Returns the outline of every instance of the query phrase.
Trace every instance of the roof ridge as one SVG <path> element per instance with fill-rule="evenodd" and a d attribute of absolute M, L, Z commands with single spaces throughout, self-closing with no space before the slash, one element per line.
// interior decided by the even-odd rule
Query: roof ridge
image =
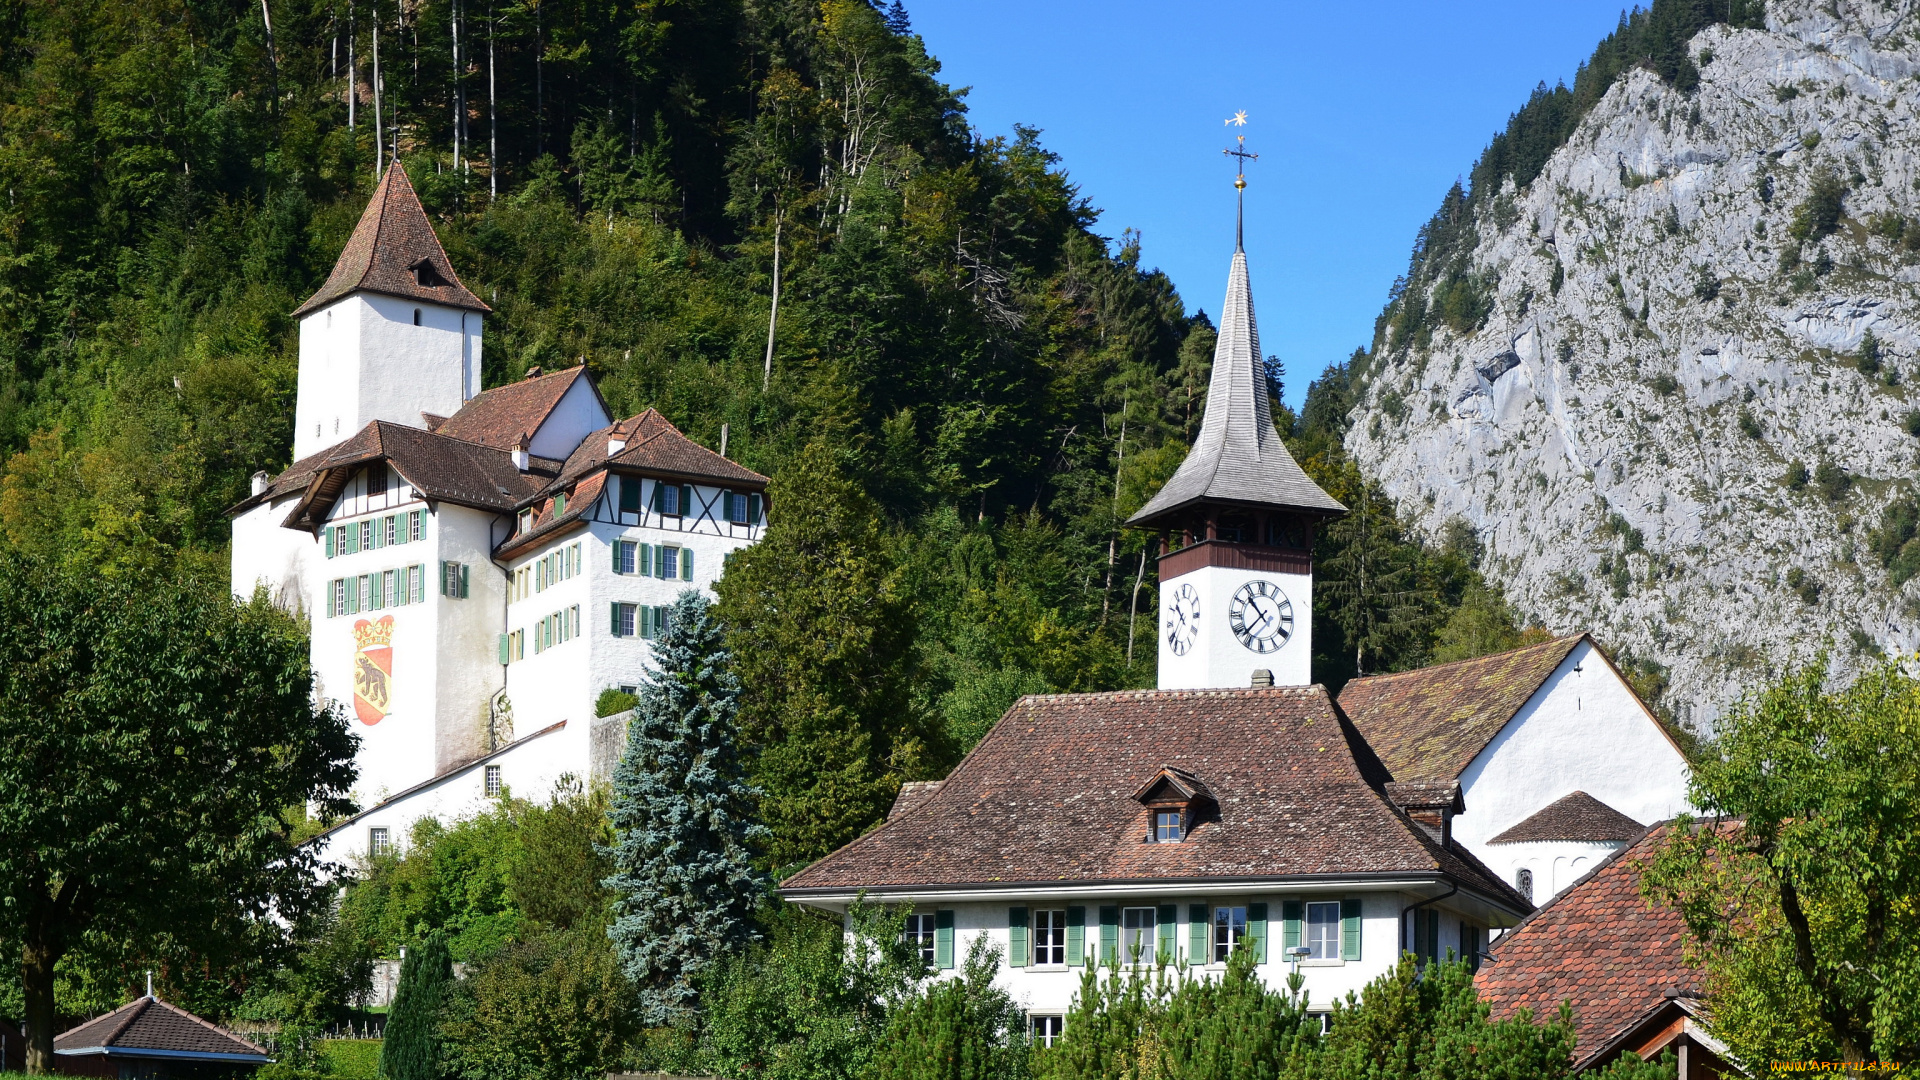
<path fill-rule="evenodd" d="M 1529 651 L 1544 650 L 1552 646 L 1572 643 L 1591 636 L 1591 631 L 1583 631 L 1577 634 L 1556 637 L 1546 641 L 1463 659 L 1427 665 L 1403 671 L 1361 675 L 1348 680 L 1348 685 L 1364 681 L 1382 681 L 1436 673 L 1467 665 L 1485 662 Z"/>
<path fill-rule="evenodd" d="M 155 1003 L 185 1019 L 195 1023 L 222 1037 L 241 1044 L 258 1053 L 267 1053 L 264 1048 L 233 1032 L 172 1004 L 155 998 Z"/>
<path fill-rule="evenodd" d="M 128 1014 L 98 1041 L 100 1046 L 107 1046 L 125 1032 L 138 1017 L 144 1013 L 146 1004 L 158 1000 L 150 996 L 142 996 L 115 1011 L 123 1011 Z"/>

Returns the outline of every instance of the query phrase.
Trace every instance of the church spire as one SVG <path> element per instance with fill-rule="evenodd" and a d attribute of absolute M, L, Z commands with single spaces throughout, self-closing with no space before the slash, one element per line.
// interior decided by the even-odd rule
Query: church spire
<path fill-rule="evenodd" d="M 1245 251 L 1237 246 L 1231 262 L 1205 409 L 1199 435 L 1187 458 L 1166 485 L 1127 524 L 1142 527 L 1170 527 L 1172 522 L 1162 520 L 1203 502 L 1217 501 L 1326 515 L 1345 513 L 1345 507 L 1325 493 L 1299 467 L 1282 442 L 1271 415 L 1266 370 L 1260 349 Z"/>

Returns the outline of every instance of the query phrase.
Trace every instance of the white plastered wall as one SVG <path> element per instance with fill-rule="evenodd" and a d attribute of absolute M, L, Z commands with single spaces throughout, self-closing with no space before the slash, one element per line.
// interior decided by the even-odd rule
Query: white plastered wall
<path fill-rule="evenodd" d="M 498 748 L 488 743 L 490 702 L 503 686 L 503 673 L 498 661 L 498 639 L 506 603 L 506 580 L 491 556 L 509 521 L 505 515 L 442 503 L 436 505 L 437 559 L 468 566 L 468 597 L 454 601 L 440 597 L 436 717 L 436 736 L 432 766 L 435 775 Z M 526 726 L 515 720 L 515 736 L 527 733 L 545 725 Z"/>
<path fill-rule="evenodd" d="M 553 408 L 528 442 L 531 455 L 553 459 L 564 459 L 576 449 L 587 435 L 610 425 L 612 421 L 586 378 L 576 378 L 560 401 Z"/>
<path fill-rule="evenodd" d="M 299 496 L 295 494 L 259 504 L 233 517 L 231 524 L 230 567 L 232 591 L 243 600 L 250 599 L 256 587 L 265 586 L 271 601 L 290 612 L 312 614 L 318 601 L 324 611 L 324 598 L 318 593 L 312 568 L 317 546 L 310 533 L 281 527 Z"/>
<path fill-rule="evenodd" d="M 1277 686 L 1311 685 L 1312 625 L 1311 575 L 1206 566 L 1161 582 L 1160 593 L 1158 688 L 1164 689 L 1229 688 L 1251 686 L 1252 673 L 1259 668 L 1271 671 Z M 1291 638 L 1276 651 L 1263 654 L 1246 647 L 1235 637 L 1228 620 L 1232 598 L 1244 583 L 1262 579 L 1278 587 L 1290 602 L 1293 619 Z M 1186 655 L 1174 653 L 1167 631 L 1173 607 L 1182 585 L 1191 585 L 1200 597 L 1199 629 Z"/>
<path fill-rule="evenodd" d="M 1028 1013 L 1065 1014 L 1070 1010 L 1086 966 L 1012 967 L 1005 962 L 1010 940 L 1009 909 L 1013 906 L 1060 909 L 1082 906 L 1087 910 L 1083 939 L 1091 961 L 1097 960 L 1100 937 L 1099 906 L 1152 907 L 1173 903 L 1179 913 L 1173 940 L 1179 960 L 1189 962 L 1189 907 L 1194 904 L 1214 906 L 1268 903 L 1270 943 L 1257 973 L 1270 987 L 1283 988 L 1293 965 L 1284 959 L 1280 936 L 1283 900 L 1336 901 L 1349 896 L 1362 900 L 1361 958 L 1355 961 L 1310 960 L 1299 963 L 1310 1010 L 1321 1011 L 1391 970 L 1402 954 L 1403 911 L 1421 898 L 1400 891 L 1320 891 L 1183 894 L 1130 897 L 1122 895 L 1030 898 L 1013 896 L 991 902 L 927 902 L 911 905 L 915 912 L 954 911 L 954 969 L 938 973 L 951 978 L 962 970 L 973 942 L 983 936 L 1002 956 L 996 980 Z M 1439 949 L 1459 951 L 1462 916 L 1441 904 Z M 1225 966 L 1211 961 L 1195 971 L 1218 978 Z"/>
<path fill-rule="evenodd" d="M 1510 884 L 1517 884 L 1520 870 L 1529 870 L 1533 877 L 1532 901 L 1537 905 L 1544 905 L 1625 845 L 1624 841 L 1605 842 L 1583 841 L 1545 841 L 1492 845 L 1488 849 L 1491 857 L 1483 859 L 1490 868 Z"/>
<path fill-rule="evenodd" d="M 1509 864 L 1504 845 L 1489 845 L 1488 840 L 1574 791 L 1582 791 L 1645 826 L 1690 809 L 1686 799 L 1688 774 L 1684 757 L 1613 667 L 1588 640 L 1578 643 L 1530 700 L 1460 776 L 1466 812 L 1453 820 L 1453 836 L 1512 884 L 1516 867 Z M 1542 878 L 1536 873 L 1536 902 L 1544 901 Z"/>
<path fill-rule="evenodd" d="M 359 291 L 302 318 L 294 454 L 297 461 L 349 438 L 374 419 L 423 428 L 422 412 L 449 417 L 479 391 L 482 350 L 482 316 L 476 312 Z"/>

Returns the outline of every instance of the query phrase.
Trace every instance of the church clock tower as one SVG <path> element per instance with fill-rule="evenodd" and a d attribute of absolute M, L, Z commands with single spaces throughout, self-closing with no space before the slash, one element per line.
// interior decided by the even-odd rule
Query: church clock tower
<path fill-rule="evenodd" d="M 1197 442 L 1177 472 L 1127 524 L 1161 533 L 1158 686 L 1164 690 L 1250 686 L 1259 671 L 1270 672 L 1275 686 L 1311 684 L 1312 545 L 1319 522 L 1347 511 L 1308 477 L 1282 443 L 1271 416 L 1265 367 L 1260 350 L 1244 248 L 1238 242 L 1232 260 L 1204 416 Z"/>

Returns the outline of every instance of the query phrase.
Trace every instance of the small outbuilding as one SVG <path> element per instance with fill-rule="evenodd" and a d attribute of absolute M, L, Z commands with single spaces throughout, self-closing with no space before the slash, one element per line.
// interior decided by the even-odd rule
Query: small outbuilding
<path fill-rule="evenodd" d="M 265 1049 L 238 1035 L 149 995 L 56 1036 L 54 1046 L 56 1068 L 61 1074 L 124 1080 L 215 1080 L 247 1073 L 272 1060 Z"/>

